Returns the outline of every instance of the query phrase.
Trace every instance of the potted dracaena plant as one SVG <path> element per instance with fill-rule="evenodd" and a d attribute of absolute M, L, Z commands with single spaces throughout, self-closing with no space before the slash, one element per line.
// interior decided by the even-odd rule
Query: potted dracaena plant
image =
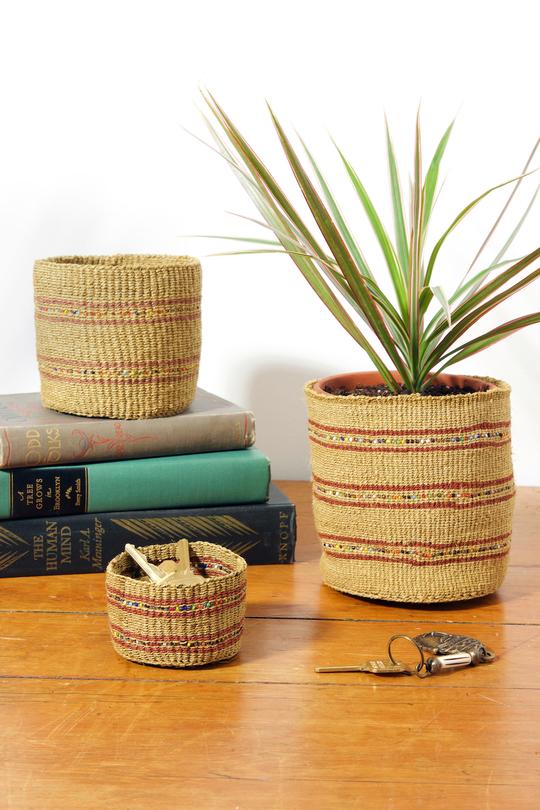
<path fill-rule="evenodd" d="M 338 147 L 340 159 L 378 240 L 393 287 L 394 301 L 383 292 L 312 154 L 302 142 L 305 158 L 302 162 L 274 112 L 270 114 L 284 152 L 313 218 L 309 223 L 298 212 L 265 165 L 210 93 L 203 94 L 217 127 L 206 121 L 218 147 L 260 213 L 259 224 L 274 233 L 275 239 L 244 239 L 258 244 L 243 252 L 286 252 L 332 314 L 369 357 L 377 371 L 343 374 L 306 383 L 312 462 L 314 515 L 322 547 L 321 567 L 325 583 L 338 590 L 366 597 L 415 602 L 437 602 L 470 598 L 494 592 L 504 579 L 511 537 L 514 487 L 511 455 L 509 385 L 496 379 L 442 373 L 449 365 L 469 357 L 526 326 L 540 321 L 540 312 L 525 315 L 466 339 L 465 334 L 487 313 L 538 277 L 539 247 L 519 260 L 506 261 L 506 254 L 534 199 L 490 267 L 472 272 L 477 260 L 448 298 L 432 281 L 437 259 L 449 235 L 477 204 L 496 189 L 511 183 L 512 192 L 476 258 L 488 242 L 532 161 L 538 142 L 521 175 L 484 192 L 461 210 L 428 252 L 425 239 L 436 195 L 440 163 L 453 126 L 447 128 L 424 175 L 422 171 L 420 125 L 417 117 L 410 217 L 405 215 L 393 145 L 387 128 L 387 147 L 396 241 L 391 240 L 357 172 Z M 364 334 L 367 326 L 375 336 L 374 343 Z"/>

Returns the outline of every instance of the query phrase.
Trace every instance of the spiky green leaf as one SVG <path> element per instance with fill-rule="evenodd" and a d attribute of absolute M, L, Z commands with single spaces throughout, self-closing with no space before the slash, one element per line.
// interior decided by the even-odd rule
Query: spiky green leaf
<path fill-rule="evenodd" d="M 335 220 L 337 226 L 351 254 L 364 276 L 373 279 L 373 275 L 366 261 L 343 216 L 340 208 L 331 190 L 311 152 L 303 140 L 299 138 L 300 141 L 316 175 L 331 213 Z"/>
<path fill-rule="evenodd" d="M 403 202 L 398 169 L 391 137 L 388 124 L 386 120 L 386 133 L 388 161 L 395 230 L 397 251 L 402 275 L 405 280 L 408 267 L 409 259 L 409 249 L 405 221 Z"/>
<path fill-rule="evenodd" d="M 425 200 L 423 218 L 423 227 L 427 227 L 433 207 L 441 162 L 445 152 L 454 124 L 453 120 L 443 135 L 440 141 L 427 171 L 424 186 L 424 198 Z"/>
<path fill-rule="evenodd" d="M 397 349 L 393 338 L 384 320 L 367 287 L 365 279 L 356 266 L 339 231 L 306 172 L 274 112 L 269 108 L 277 132 L 286 156 L 313 216 L 348 284 L 351 292 L 361 307 L 374 331 L 390 357 L 404 378 L 408 376 L 407 370 Z"/>
<path fill-rule="evenodd" d="M 396 252 L 369 196 L 358 175 L 339 147 L 335 144 L 336 148 L 375 234 L 381 248 L 383 252 L 400 307 L 402 314 L 406 315 L 407 309 L 406 288 Z"/>
<path fill-rule="evenodd" d="M 447 320 L 448 325 L 451 326 L 452 324 L 452 318 L 450 306 L 450 303 L 441 286 L 434 286 L 430 288 L 441 305 Z"/>
<path fill-rule="evenodd" d="M 441 371 L 449 365 L 469 357 L 498 342 L 525 327 L 540 323 L 540 313 L 531 313 L 531 314 L 517 318 L 502 324 L 460 346 L 454 348 L 445 355 L 442 359 L 446 359 L 446 363 L 437 371 Z"/>
<path fill-rule="evenodd" d="M 470 203 L 462 209 L 442 235 L 437 242 L 431 254 L 428 264 L 425 277 L 425 286 L 429 286 L 437 257 L 447 238 L 467 215 L 484 199 L 493 192 L 510 184 L 518 181 L 523 177 L 528 175 L 522 175 L 492 187 L 477 197 Z M 430 298 L 425 304 L 426 308 L 429 303 Z"/>

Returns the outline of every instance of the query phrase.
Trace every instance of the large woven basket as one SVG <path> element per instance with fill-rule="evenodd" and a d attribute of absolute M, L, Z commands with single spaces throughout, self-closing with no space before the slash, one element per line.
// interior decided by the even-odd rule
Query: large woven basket
<path fill-rule="evenodd" d="M 36 261 L 34 271 L 36 337 L 43 405 L 56 410 L 83 415 L 130 419 L 166 416 L 181 412 L 187 408 L 195 396 L 201 344 L 200 308 L 201 286 L 201 268 L 198 260 L 191 257 L 118 255 L 86 257 L 61 257 Z"/>
<path fill-rule="evenodd" d="M 246 591 L 246 561 L 233 552 L 218 545 L 204 542 L 189 543 L 192 567 L 205 576 L 206 582 L 189 586 L 157 585 L 140 579 L 141 572 L 125 551 L 110 561 L 106 571 L 106 588 L 110 631 L 114 649 L 122 656 L 134 662 L 170 667 L 193 667 L 229 659 L 239 652 L 244 622 Z M 148 546 L 140 549 L 151 563 L 158 563 L 172 557 L 171 544 Z"/>
<path fill-rule="evenodd" d="M 314 517 L 322 546 L 321 567 L 325 583 L 338 590 L 366 597 L 409 602 L 438 602 L 471 598 L 494 592 L 504 579 L 510 547 L 514 493 L 510 438 L 510 388 L 506 383 L 488 378 L 466 378 L 440 374 L 442 383 L 477 388 L 473 393 L 428 397 L 417 394 L 386 397 L 330 395 L 317 381 L 306 384 L 312 457 Z M 376 373 L 333 377 L 334 384 L 348 388 L 382 383 Z"/>

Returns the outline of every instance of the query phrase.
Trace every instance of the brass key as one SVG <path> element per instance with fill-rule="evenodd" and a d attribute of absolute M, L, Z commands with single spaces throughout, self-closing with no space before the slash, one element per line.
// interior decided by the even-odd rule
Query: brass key
<path fill-rule="evenodd" d="M 367 661 L 359 665 L 347 666 L 339 666 L 317 667 L 315 671 L 319 673 L 358 672 L 366 672 L 379 675 L 404 674 L 412 674 L 411 670 L 405 665 L 398 662 L 393 662 L 389 659 L 376 659 Z"/>

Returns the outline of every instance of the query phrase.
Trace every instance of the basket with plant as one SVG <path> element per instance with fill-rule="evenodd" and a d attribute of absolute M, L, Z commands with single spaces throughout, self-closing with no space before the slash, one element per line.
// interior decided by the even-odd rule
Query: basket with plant
<path fill-rule="evenodd" d="M 425 173 L 422 169 L 421 127 L 417 118 L 409 215 L 405 210 L 394 149 L 387 126 L 387 146 L 395 235 L 391 238 L 353 165 L 337 146 L 339 158 L 379 243 L 393 293 L 386 295 L 313 155 L 301 140 L 305 159 L 301 159 L 272 109 L 270 114 L 284 152 L 308 208 L 309 220 L 295 207 L 271 173 L 213 97 L 205 93 L 205 100 L 220 130 L 207 121 L 219 153 L 227 161 L 261 215 L 255 222 L 273 233 L 274 238 L 227 237 L 250 243 L 250 248 L 234 253 L 275 252 L 288 254 L 319 298 L 370 359 L 376 371 L 343 374 L 306 384 L 312 457 L 314 514 L 322 548 L 322 573 L 327 585 L 352 594 L 398 601 L 431 602 L 471 598 L 495 591 L 505 576 L 511 537 L 514 488 L 511 454 L 509 385 L 496 379 L 444 373 L 446 369 L 540 319 L 539 311 L 523 315 L 471 336 L 466 335 L 485 315 L 540 276 L 540 247 L 514 261 L 507 259 L 508 251 L 535 199 L 536 193 L 501 249 L 488 265 L 478 270 L 478 261 L 530 167 L 538 142 L 520 176 L 490 188 L 464 207 L 428 250 L 426 238 L 437 193 L 440 166 L 453 126 L 447 128 Z M 470 267 L 449 296 L 433 281 L 437 260 L 449 236 L 480 202 L 503 186 L 510 186 L 510 195 Z"/>

